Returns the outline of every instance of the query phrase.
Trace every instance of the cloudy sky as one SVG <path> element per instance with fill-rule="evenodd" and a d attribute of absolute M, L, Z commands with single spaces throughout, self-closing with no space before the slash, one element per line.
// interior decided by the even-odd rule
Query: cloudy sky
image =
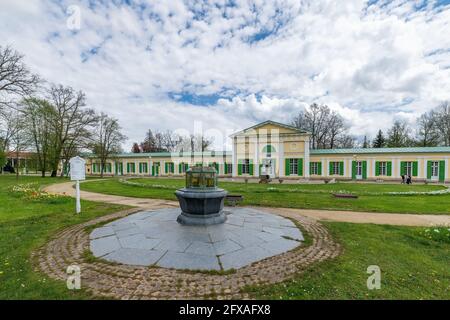
<path fill-rule="evenodd" d="M 206 134 L 226 136 L 234 131 L 268 119 L 289 123 L 294 115 L 313 102 L 327 104 L 347 119 L 353 135 L 374 135 L 379 128 L 387 129 L 397 117 L 413 122 L 417 116 L 450 97 L 450 0 L 418 1 L 318 1 L 289 0 L 279 1 L 205 1 L 102 1 L 0 0 L 0 45 L 10 45 L 23 54 L 29 67 L 50 82 L 68 85 L 85 92 L 90 106 L 119 118 L 129 141 L 141 141 L 146 129 L 210 130 Z M 215 147 L 222 150 L 220 137 Z"/>

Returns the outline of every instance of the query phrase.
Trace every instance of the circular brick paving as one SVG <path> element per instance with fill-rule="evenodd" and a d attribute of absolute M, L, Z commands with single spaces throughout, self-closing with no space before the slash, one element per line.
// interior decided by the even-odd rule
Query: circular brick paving
<path fill-rule="evenodd" d="M 89 250 L 89 227 L 127 216 L 140 210 L 132 209 L 95 219 L 88 222 L 70 227 L 58 233 L 44 246 L 39 250 L 33 253 L 32 257 L 40 270 L 55 279 L 66 281 L 68 276 L 66 272 L 67 267 L 71 265 L 78 265 L 81 270 L 81 286 L 95 296 L 122 299 L 201 299 L 206 298 L 235 299 L 250 298 L 241 290 L 246 286 L 251 285 L 274 284 L 287 279 L 300 272 L 312 264 L 317 262 L 336 257 L 341 251 L 339 244 L 333 240 L 326 228 L 316 221 L 309 218 L 286 212 L 280 214 L 297 222 L 302 228 L 304 232 L 312 238 L 312 243 L 308 246 L 300 246 L 288 252 L 268 258 L 238 269 L 233 273 L 219 274 L 152 267 L 148 267 L 113 264 L 106 261 L 92 259 L 86 254 Z"/>

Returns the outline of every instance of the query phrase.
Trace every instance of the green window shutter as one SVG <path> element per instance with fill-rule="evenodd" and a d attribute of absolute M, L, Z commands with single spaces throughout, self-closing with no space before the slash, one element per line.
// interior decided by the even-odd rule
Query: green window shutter
<path fill-rule="evenodd" d="M 152 173 L 151 173 L 153 177 L 155 174 L 155 166 L 156 165 L 152 164 L 152 169 L 151 167 Z"/>
<path fill-rule="evenodd" d="M 439 181 L 441 182 L 445 182 L 445 161 L 439 161 Z"/>
<path fill-rule="evenodd" d="M 314 162 L 310 162 L 309 170 L 309 174 L 312 175 L 313 173 L 312 169 L 313 163 Z"/>
<path fill-rule="evenodd" d="M 339 171 L 340 171 L 339 173 L 341 176 L 344 175 L 344 162 L 340 162 L 339 165 Z"/>
<path fill-rule="evenodd" d="M 318 175 L 322 175 L 322 162 L 318 162 L 318 166 L 317 164 L 318 168 L 318 173 L 317 171 Z"/>
<path fill-rule="evenodd" d="M 228 174 L 227 162 L 226 164 L 226 162 L 222 165 L 224 165 L 224 174 Z"/>
<path fill-rule="evenodd" d="M 387 163 L 386 161 L 387 169 L 387 176 L 392 176 L 392 163 L 393 162 L 389 161 Z"/>
<path fill-rule="evenodd" d="M 299 176 L 303 176 L 303 159 L 301 158 L 299 159 L 298 160 L 298 174 Z"/>
<path fill-rule="evenodd" d="M 179 163 L 178 167 L 178 171 L 180 175 L 182 171 L 182 163 Z"/>
<path fill-rule="evenodd" d="M 329 174 L 330 176 L 333 175 L 333 162 L 329 162 Z"/>
<path fill-rule="evenodd" d="M 289 176 L 290 174 L 290 167 L 289 162 L 290 164 L 290 159 L 285 159 L 285 176 Z"/>
<path fill-rule="evenodd" d="M 427 161 L 427 179 L 431 179 L 432 171 L 432 161 Z"/>
<path fill-rule="evenodd" d="M 357 163 L 356 161 L 352 161 L 352 179 L 354 179 L 355 181 L 356 177 L 356 173 Z"/>
<path fill-rule="evenodd" d="M 376 161 L 375 164 L 375 176 L 379 176 L 380 174 L 380 169 L 379 171 L 380 167 L 379 161 Z"/>
<path fill-rule="evenodd" d="M 238 175 L 242 175 L 242 160 L 238 160 Z"/>
<path fill-rule="evenodd" d="M 413 176 L 418 176 L 418 163 L 419 162 L 415 161 L 413 163 L 413 171 L 412 169 L 413 173 Z"/>
<path fill-rule="evenodd" d="M 259 164 L 259 175 L 261 175 L 261 174 L 262 169 L 261 171 L 263 164 Z"/>
<path fill-rule="evenodd" d="M 363 161 L 362 164 L 362 173 L 363 179 L 367 179 L 367 161 Z"/>
<path fill-rule="evenodd" d="M 249 175 L 254 175 L 254 170 L 253 161 L 251 160 L 249 160 Z"/>
<path fill-rule="evenodd" d="M 402 161 L 401 163 L 401 167 L 400 169 L 401 175 L 406 175 L 406 162 Z"/>

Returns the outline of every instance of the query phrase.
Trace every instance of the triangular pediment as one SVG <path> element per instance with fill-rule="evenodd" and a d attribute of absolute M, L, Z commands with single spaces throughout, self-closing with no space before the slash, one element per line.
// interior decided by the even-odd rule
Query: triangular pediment
<path fill-rule="evenodd" d="M 232 137 L 234 136 L 251 134 L 260 133 L 264 132 L 269 134 L 271 133 L 286 134 L 307 134 L 307 132 L 292 126 L 280 123 L 273 121 L 270 120 L 263 122 L 233 134 Z"/>

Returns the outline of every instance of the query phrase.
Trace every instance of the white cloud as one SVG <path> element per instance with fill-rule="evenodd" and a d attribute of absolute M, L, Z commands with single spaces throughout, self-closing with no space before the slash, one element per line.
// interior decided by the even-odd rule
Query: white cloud
<path fill-rule="evenodd" d="M 170 1 L 158 2 L 134 1 L 132 5 L 86 1 L 14 1 L 0 0 L 0 45 L 9 44 L 24 54 L 30 67 L 51 82 L 60 83 L 85 91 L 90 105 L 118 117 L 130 141 L 140 140 L 147 128 L 163 129 L 192 128 L 194 119 L 203 120 L 205 128 L 218 128 L 224 133 L 251 125 L 258 121 L 272 119 L 289 123 L 292 116 L 311 102 L 327 103 L 349 121 L 352 133 L 373 135 L 380 128 L 386 130 L 397 116 L 411 121 L 443 100 L 450 99 L 450 38 L 448 34 L 450 15 L 449 6 L 436 6 L 431 0 L 423 7 L 421 1 L 380 1 L 370 6 L 364 1 L 300 1 L 296 0 L 264 1 L 236 1 L 236 5 L 224 7 L 225 1 Z M 199 95 L 226 96 L 209 106 L 197 106 L 171 100 L 167 94 L 183 92 Z M 81 7 L 81 29 L 74 33 L 66 28 L 66 8 L 73 3 Z"/>

